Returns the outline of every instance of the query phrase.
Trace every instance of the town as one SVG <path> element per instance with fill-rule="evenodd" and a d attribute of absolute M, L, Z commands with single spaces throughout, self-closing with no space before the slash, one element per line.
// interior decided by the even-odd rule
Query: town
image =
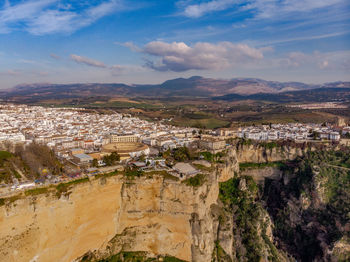
<path fill-rule="evenodd" d="M 170 126 L 161 121 L 157 122 L 150 122 L 128 115 L 116 113 L 103 114 L 82 108 L 57 108 L 8 104 L 2 104 L 0 108 L 0 144 L 4 149 L 19 144 L 26 146 L 33 143 L 49 147 L 64 165 L 64 169 L 59 176 L 54 176 L 45 169 L 40 170 L 41 178 L 30 181 L 15 179 L 9 184 L 2 184 L 2 188 L 9 190 L 19 190 L 49 183 L 55 183 L 87 176 L 131 169 L 140 170 L 145 172 L 160 171 L 165 171 L 181 180 L 192 177 L 202 172 L 201 166 L 208 168 L 212 165 L 208 159 L 208 154 L 218 154 L 231 145 L 227 141 L 234 139 L 241 139 L 263 141 L 290 140 L 301 143 L 307 141 L 319 142 L 326 141 L 350 146 L 350 126 L 333 126 L 325 124 L 304 124 L 298 123 L 251 126 L 213 130 L 201 130 L 197 128 Z M 187 154 L 188 147 L 197 153 L 198 159 L 191 164 L 186 159 L 177 158 L 178 161 L 169 161 L 164 156 L 166 152 L 171 152 L 177 149 L 186 149 L 183 153 Z"/>

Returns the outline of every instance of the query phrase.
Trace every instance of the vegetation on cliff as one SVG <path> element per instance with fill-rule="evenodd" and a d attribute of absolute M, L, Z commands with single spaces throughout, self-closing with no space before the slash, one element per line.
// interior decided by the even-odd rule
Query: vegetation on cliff
<path fill-rule="evenodd" d="M 277 180 L 266 179 L 264 190 L 260 190 L 251 177 L 244 176 L 232 178 L 226 182 L 220 184 L 219 198 L 233 219 L 234 248 L 233 257 L 239 261 L 258 261 L 262 260 L 277 261 L 286 261 L 288 254 L 299 261 L 350 261 L 350 255 L 350 148 L 344 148 L 337 151 L 306 151 L 305 155 L 287 163 L 278 162 L 274 163 L 240 163 L 240 169 L 255 168 L 261 168 L 269 166 L 278 167 L 282 170 L 282 178 Z M 269 233 L 272 229 L 273 237 Z"/>
<path fill-rule="evenodd" d="M 87 177 L 83 178 L 82 178 L 70 181 L 65 183 L 61 183 L 55 187 L 56 189 L 56 195 L 59 199 L 60 198 L 62 194 L 66 196 L 70 194 L 69 189 L 71 189 L 72 186 L 77 184 L 89 182 L 89 178 Z"/>
<path fill-rule="evenodd" d="M 222 202 L 228 212 L 232 214 L 234 223 L 232 230 L 234 235 L 234 260 L 241 261 L 262 261 L 260 260 L 280 261 L 278 251 L 266 233 L 269 221 L 266 218 L 266 212 L 258 200 L 259 192 L 259 188 L 252 178 L 248 176 L 243 176 L 245 177 L 233 178 L 220 184 L 219 198 Z"/>
<path fill-rule="evenodd" d="M 202 157 L 209 162 L 216 163 L 223 163 L 222 157 L 223 158 L 225 156 L 225 152 L 219 152 L 214 154 L 210 152 L 206 151 L 207 152 L 201 152 L 200 155 Z"/>
<path fill-rule="evenodd" d="M 52 194 L 56 195 L 57 198 L 60 198 L 62 195 L 69 196 L 70 193 L 73 186 L 81 183 L 85 183 L 90 181 L 88 177 L 83 177 L 85 178 L 81 178 L 58 184 L 57 186 L 53 185 L 46 186 L 29 189 L 23 192 L 20 192 L 14 196 L 2 198 L 0 200 L 0 206 L 7 205 L 9 205 L 20 199 L 22 199 L 26 197 L 34 197 L 45 194 L 48 195 Z"/>
<path fill-rule="evenodd" d="M 204 174 L 199 173 L 199 174 L 195 175 L 197 176 L 191 177 L 183 181 L 183 183 L 184 183 L 189 186 L 196 187 L 203 185 L 206 180 L 206 178 Z"/>
<path fill-rule="evenodd" d="M 350 252 L 332 253 L 333 246 L 341 239 L 349 239 L 350 233 L 350 170 L 348 166 L 350 162 L 350 149 L 344 149 L 341 151 L 327 151 L 309 152 L 303 157 L 297 160 L 298 171 L 295 173 L 285 170 L 284 174 L 284 178 L 278 181 L 267 181 L 264 192 L 264 199 L 267 205 L 267 209 L 273 219 L 275 227 L 273 232 L 279 243 L 279 247 L 283 249 L 300 261 L 348 261 L 350 258 Z M 350 241 L 345 244 L 349 245 Z"/>
<path fill-rule="evenodd" d="M 159 261 L 166 262 L 186 262 L 184 261 L 179 259 L 171 256 L 165 256 L 151 257 L 146 253 L 148 252 L 143 252 L 139 251 L 141 252 L 121 252 L 108 258 L 97 261 L 100 262 L 155 262 Z M 91 261 L 88 257 L 84 258 L 80 261 L 82 262 L 86 261 L 84 262 Z"/>
<path fill-rule="evenodd" d="M 192 160 L 204 159 L 205 160 L 212 163 L 223 163 L 222 159 L 225 155 L 225 152 L 219 152 L 214 154 L 210 152 L 207 151 L 203 152 L 198 152 L 192 148 L 191 148 L 184 146 L 185 147 L 181 147 L 170 150 L 170 149 L 162 153 L 161 152 L 162 157 L 166 159 L 166 162 L 169 166 L 171 163 L 180 162 L 186 162 Z"/>

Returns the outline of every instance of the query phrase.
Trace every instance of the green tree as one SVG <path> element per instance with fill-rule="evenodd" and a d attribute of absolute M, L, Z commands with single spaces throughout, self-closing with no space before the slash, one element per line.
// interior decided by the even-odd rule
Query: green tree
<path fill-rule="evenodd" d="M 110 156 L 112 158 L 112 162 L 113 161 L 115 162 L 120 161 L 120 155 L 116 152 L 112 152 Z"/>
<path fill-rule="evenodd" d="M 117 162 L 120 161 L 120 156 L 117 152 L 113 152 L 109 155 L 107 155 L 103 157 L 103 159 L 104 163 L 108 166 L 112 166 L 113 165 Z"/>
<path fill-rule="evenodd" d="M 176 148 L 174 151 L 173 155 L 175 160 L 179 161 L 183 161 L 190 160 L 191 158 L 189 150 L 187 147 L 179 147 L 181 148 Z"/>
<path fill-rule="evenodd" d="M 98 167 L 98 160 L 94 158 L 92 162 L 92 166 L 94 167 Z"/>

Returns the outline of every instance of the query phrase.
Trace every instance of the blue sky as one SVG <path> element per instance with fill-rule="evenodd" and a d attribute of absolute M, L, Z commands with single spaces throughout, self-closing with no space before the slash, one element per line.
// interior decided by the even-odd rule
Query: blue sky
<path fill-rule="evenodd" d="M 350 2 L 346 0 L 210 0 L 203 1 L 183 0 L 172 1 L 168 0 L 84 0 L 78 1 L 56 0 L 0 0 L 0 88 L 7 88 L 24 83 L 124 82 L 129 83 L 158 83 L 171 78 L 198 75 L 217 78 L 252 77 L 281 81 L 301 81 L 311 83 L 320 83 L 340 80 L 350 81 Z"/>

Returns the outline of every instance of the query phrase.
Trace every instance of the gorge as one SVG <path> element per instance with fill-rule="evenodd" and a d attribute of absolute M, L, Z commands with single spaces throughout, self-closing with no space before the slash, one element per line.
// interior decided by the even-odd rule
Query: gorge
<path fill-rule="evenodd" d="M 154 173 L 131 179 L 119 174 L 112 176 L 100 176 L 82 180 L 68 185 L 62 190 L 51 188 L 27 192 L 0 201 L 0 261 L 147 261 L 211 261 L 314 261 L 346 261 L 350 256 L 349 231 L 350 227 L 349 216 L 349 170 L 320 165 L 319 154 L 330 161 L 335 157 L 347 164 L 350 151 L 334 149 L 316 154 L 320 149 L 313 146 L 275 146 L 240 144 L 232 146 L 226 153 L 221 163 L 216 163 L 211 171 L 199 185 L 192 186 L 165 175 Z M 132 259 L 138 255 L 139 260 Z"/>

